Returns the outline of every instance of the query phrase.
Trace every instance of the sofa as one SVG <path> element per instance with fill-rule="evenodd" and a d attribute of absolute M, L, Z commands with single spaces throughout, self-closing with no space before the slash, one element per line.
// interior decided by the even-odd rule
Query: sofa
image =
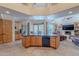
<path fill-rule="evenodd" d="M 79 37 L 77 36 L 71 38 L 73 43 L 77 46 L 79 46 Z"/>

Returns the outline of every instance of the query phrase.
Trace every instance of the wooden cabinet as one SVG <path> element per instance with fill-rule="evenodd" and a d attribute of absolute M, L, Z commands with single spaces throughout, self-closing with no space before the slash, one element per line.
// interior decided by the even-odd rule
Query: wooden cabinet
<path fill-rule="evenodd" d="M 4 43 L 7 43 L 12 41 L 12 21 L 10 20 L 4 20 L 3 23 L 3 39 Z"/>
<path fill-rule="evenodd" d="M 42 46 L 42 37 L 40 36 L 30 36 L 30 45 L 33 46 Z"/>
<path fill-rule="evenodd" d="M 3 22 L 1 18 L 0 20 L 0 44 L 4 43 L 3 42 Z"/>
<path fill-rule="evenodd" d="M 3 38 L 1 34 L 0 36 L 0 44 L 4 43 L 3 42 L 3 39 L 1 38 Z"/>
<path fill-rule="evenodd" d="M 42 47 L 43 44 L 42 39 L 43 41 L 42 36 L 28 36 L 24 38 L 23 37 L 22 42 L 23 46 L 26 47 L 35 46 L 33 47 L 37 46 Z M 58 48 L 59 44 L 60 44 L 60 40 L 58 36 L 51 36 L 49 40 L 50 41 L 49 45 L 50 46 L 45 46 L 47 47 L 51 46 L 50 47 L 56 48 L 54 49 Z"/>
<path fill-rule="evenodd" d="M 28 47 L 30 46 L 30 37 L 28 36 L 29 37 L 24 37 L 22 41 L 22 45 L 27 48 Z"/>
<path fill-rule="evenodd" d="M 36 44 L 35 45 L 36 41 L 35 43 L 36 37 L 34 36 L 30 36 L 30 44 L 31 46 L 35 46 Z"/>
<path fill-rule="evenodd" d="M 42 37 L 41 36 L 37 36 L 36 39 L 36 46 L 37 46 L 41 47 L 42 45 Z"/>
<path fill-rule="evenodd" d="M 58 48 L 59 44 L 59 40 L 60 42 L 59 37 L 55 36 L 52 37 L 50 37 L 50 46 L 54 48 Z"/>
<path fill-rule="evenodd" d="M 20 40 L 19 36 L 21 36 L 19 34 L 15 34 L 15 38 L 16 40 Z"/>
<path fill-rule="evenodd" d="M 15 34 L 15 38 L 16 40 L 20 40 L 22 37 L 22 35 L 20 34 Z"/>
<path fill-rule="evenodd" d="M 42 37 L 40 36 L 28 36 L 22 39 L 22 43 L 24 47 L 34 46 L 38 46 L 41 47 L 42 45 Z"/>
<path fill-rule="evenodd" d="M 12 21 L 10 20 L 4 20 L 0 19 L 0 43 L 7 43 L 12 41 Z"/>

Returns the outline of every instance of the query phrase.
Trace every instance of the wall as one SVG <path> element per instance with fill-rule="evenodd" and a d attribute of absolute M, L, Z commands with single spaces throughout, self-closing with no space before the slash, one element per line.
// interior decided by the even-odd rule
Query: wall
<path fill-rule="evenodd" d="M 62 25 L 74 24 L 75 22 L 79 22 L 79 14 L 74 14 L 76 15 L 72 15 L 59 18 L 55 19 L 55 21 L 53 21 L 59 25 L 64 24 Z M 65 35 L 64 32 L 66 31 L 61 29 L 63 28 L 59 28 L 59 29 L 61 32 L 61 34 Z M 74 31 L 75 30 L 71 31 L 72 35 L 74 35 Z"/>

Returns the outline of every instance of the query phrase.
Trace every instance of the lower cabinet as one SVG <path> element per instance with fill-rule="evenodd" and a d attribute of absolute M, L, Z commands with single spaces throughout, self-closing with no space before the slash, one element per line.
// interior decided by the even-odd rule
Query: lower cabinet
<path fill-rule="evenodd" d="M 4 43 L 3 42 L 3 39 L 2 38 L 4 37 L 0 36 L 0 44 Z"/>
<path fill-rule="evenodd" d="M 30 46 L 30 37 L 29 36 L 22 39 L 22 45 L 27 48 L 28 47 Z"/>
<path fill-rule="evenodd" d="M 33 46 L 42 46 L 42 37 L 40 36 L 30 36 L 30 45 Z"/>
<path fill-rule="evenodd" d="M 35 43 L 36 37 L 34 36 L 30 36 L 30 44 L 31 46 L 35 46 L 36 44 L 35 45 L 36 41 Z"/>
<path fill-rule="evenodd" d="M 21 40 L 22 36 L 21 34 L 16 34 L 15 37 L 16 40 Z"/>
<path fill-rule="evenodd" d="M 58 49 L 60 39 L 58 38 L 60 37 L 54 36 L 50 38 L 50 46 L 56 49 L 57 47 Z"/>
<path fill-rule="evenodd" d="M 34 45 L 41 47 L 42 45 L 42 37 L 41 36 L 37 36 L 36 39 L 36 44 Z"/>
<path fill-rule="evenodd" d="M 0 44 L 4 43 L 2 42 L 4 41 L 0 40 Z"/>
<path fill-rule="evenodd" d="M 59 37 L 55 36 L 49 37 L 43 36 L 45 37 L 39 36 L 26 36 L 26 37 L 22 39 L 22 45 L 27 48 L 27 47 L 34 46 L 43 47 L 41 46 L 46 47 L 52 47 L 56 49 L 58 48 L 60 43 L 58 42 L 60 41 Z"/>

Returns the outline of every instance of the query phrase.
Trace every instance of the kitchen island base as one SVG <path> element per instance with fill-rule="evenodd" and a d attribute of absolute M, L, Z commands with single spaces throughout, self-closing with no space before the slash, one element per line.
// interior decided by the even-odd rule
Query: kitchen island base
<path fill-rule="evenodd" d="M 32 35 L 24 37 L 22 39 L 22 44 L 25 48 L 32 47 L 51 47 L 55 49 L 57 49 L 58 48 L 60 44 L 60 40 L 58 36 L 37 36 Z"/>

